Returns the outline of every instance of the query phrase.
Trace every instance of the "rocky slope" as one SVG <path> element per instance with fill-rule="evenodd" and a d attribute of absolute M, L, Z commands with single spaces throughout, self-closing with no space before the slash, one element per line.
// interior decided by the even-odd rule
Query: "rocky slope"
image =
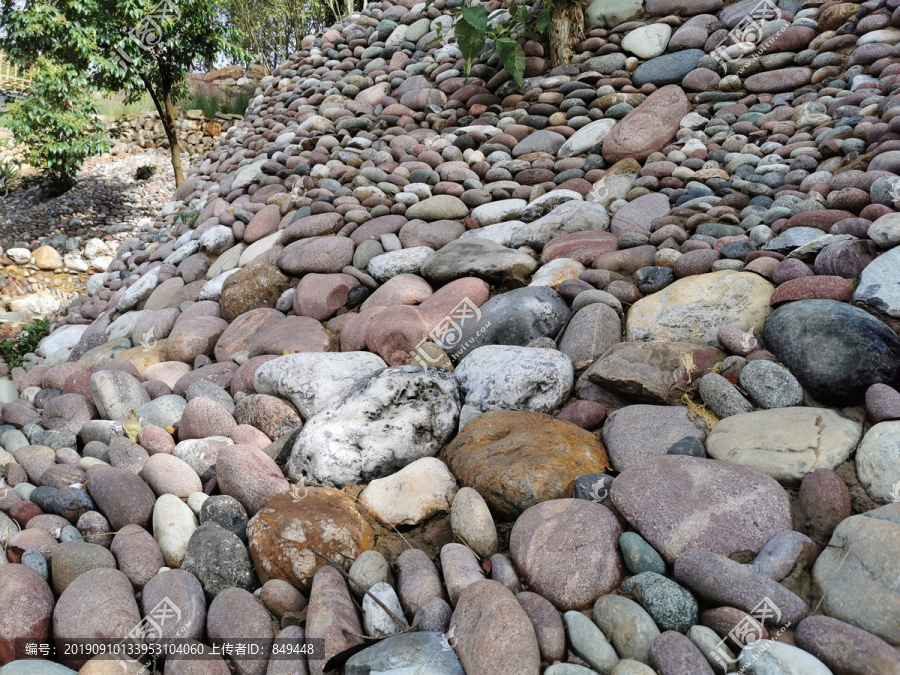
<path fill-rule="evenodd" d="M 723 8 L 721 0 L 594 0 L 587 9 L 588 31 L 570 64 L 550 70 L 542 43 L 526 42 L 526 81 L 518 88 L 494 57 L 477 62 L 466 82 L 459 50 L 438 35 L 451 23 L 445 0 L 430 6 L 380 1 L 316 37 L 264 82 L 243 119 L 203 158 L 150 229 L 126 241 L 27 365 L 2 382 L 0 525 L 9 564 L 0 566 L 0 660 L 3 673 L 121 672 L 121 665 L 70 654 L 25 663 L 14 639 L 120 638 L 147 617 L 195 648 L 228 640 L 314 639 L 314 658 L 231 659 L 236 673 L 383 672 L 512 675 L 771 673 L 900 673 L 900 392 L 900 247 L 900 125 L 899 0 L 852 3 L 746 0 Z M 220 655 L 201 662 L 169 657 L 164 673 L 229 673 Z"/>
<path fill-rule="evenodd" d="M 112 160 L 107 156 L 90 159 L 79 173 L 75 187 L 53 199 L 42 198 L 40 187 L 10 191 L 0 189 L 0 310 L 0 338 L 15 334 L 27 323 L 39 318 L 54 316 L 82 294 L 91 272 L 105 272 L 121 243 L 143 228 L 149 227 L 174 190 L 174 179 L 168 155 L 160 152 L 142 150 L 141 154 Z M 157 169 L 149 178 L 135 179 L 137 168 L 156 165 Z M 8 369 L 0 363 L 0 374 L 8 375 Z"/>

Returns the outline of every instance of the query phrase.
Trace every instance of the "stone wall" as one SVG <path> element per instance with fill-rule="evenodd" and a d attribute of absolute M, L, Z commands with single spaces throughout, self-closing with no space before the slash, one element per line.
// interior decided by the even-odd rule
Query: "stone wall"
<path fill-rule="evenodd" d="M 127 154 L 146 149 L 161 148 L 168 148 L 169 144 L 161 121 L 155 111 L 146 111 L 139 114 L 113 120 L 107 119 L 107 125 L 110 134 L 113 155 Z M 217 113 L 215 117 L 208 118 L 199 110 L 185 110 L 179 117 L 176 123 L 179 143 L 183 151 L 191 154 L 204 153 L 212 147 L 221 134 L 235 124 L 243 116 L 221 113 Z"/>

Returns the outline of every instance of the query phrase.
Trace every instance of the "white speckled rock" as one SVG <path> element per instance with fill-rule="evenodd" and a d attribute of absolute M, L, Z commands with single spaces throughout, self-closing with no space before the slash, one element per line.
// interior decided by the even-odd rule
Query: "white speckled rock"
<path fill-rule="evenodd" d="M 464 358 L 456 368 L 455 373 L 466 403 L 482 410 L 497 409 L 549 412 L 562 405 L 570 394 L 574 381 L 574 371 L 571 361 L 564 355 L 556 350 L 500 345 L 491 345 L 477 348 Z"/>
<path fill-rule="evenodd" d="M 342 486 L 349 483 L 366 483 L 393 473 L 419 458 L 435 455 L 456 430 L 459 413 L 459 399 L 456 381 L 451 373 L 441 369 L 426 369 L 415 366 L 398 366 L 385 369 L 358 382 L 343 400 L 310 417 L 296 441 L 286 468 L 292 478 L 307 477 L 329 486 Z"/>
<path fill-rule="evenodd" d="M 335 404 L 344 398 L 359 381 L 387 367 L 385 363 L 378 355 L 367 352 L 348 352 L 338 353 L 329 352 L 325 353 L 300 353 L 283 356 L 263 364 L 255 373 L 254 384 L 257 393 L 283 397 L 291 401 L 305 419 Z"/>

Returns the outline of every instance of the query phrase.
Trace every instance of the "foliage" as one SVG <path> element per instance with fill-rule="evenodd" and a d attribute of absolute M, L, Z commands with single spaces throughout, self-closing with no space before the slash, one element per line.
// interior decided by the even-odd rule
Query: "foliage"
<path fill-rule="evenodd" d="M 75 79 L 80 91 L 86 88 L 111 92 L 124 91 L 126 104 L 138 101 L 145 91 L 153 101 L 169 139 L 177 185 L 184 181 L 175 129 L 175 100 L 186 94 L 185 77 L 194 67 L 215 61 L 219 55 L 241 60 L 248 55 L 234 43 L 237 37 L 226 21 L 225 0 L 57 0 L 51 3 L 44 0 L 24 0 L 16 6 L 4 5 L 0 18 L 6 34 L 0 35 L 0 47 L 15 61 L 25 63 L 40 56 L 61 64 L 79 76 Z"/>
<path fill-rule="evenodd" d="M 364 0 L 227 0 L 227 14 L 229 23 L 238 28 L 241 36 L 238 44 L 258 62 L 267 66 L 271 72 L 279 63 L 286 61 L 291 54 L 300 50 L 303 38 L 325 29 L 341 18 L 364 6 Z"/>
<path fill-rule="evenodd" d="M 202 110 L 206 117 L 214 117 L 217 112 L 219 112 L 222 100 L 216 93 L 207 89 L 208 90 L 194 90 L 190 91 L 186 98 L 179 101 L 182 107 L 188 110 L 197 109 Z"/>
<path fill-rule="evenodd" d="M 526 5 L 515 5 L 514 0 L 508 0 L 500 12 L 508 12 L 509 20 L 497 20 L 497 14 L 489 15 L 484 5 L 472 5 L 472 0 L 465 0 L 460 7 L 449 10 L 455 21 L 454 30 L 458 46 L 466 62 L 465 73 L 467 78 L 474 61 L 489 44 L 517 84 L 521 85 L 524 77 L 526 59 L 522 44 L 524 38 L 534 38 L 538 32 L 544 32 L 550 24 L 552 4 L 547 3 L 535 13 Z M 426 8 L 432 4 L 433 0 L 427 0 Z"/>
<path fill-rule="evenodd" d="M 193 87 L 183 99 L 179 100 L 179 104 L 185 109 L 201 109 L 207 117 L 212 118 L 219 112 L 230 114 L 244 114 L 253 93 L 252 89 L 248 87 L 241 88 L 228 97 L 221 89 L 208 83 L 200 83 Z"/>
<path fill-rule="evenodd" d="M 244 87 L 229 100 L 225 101 L 220 109 L 222 113 L 244 115 L 246 112 L 250 102 L 254 95 L 254 90 L 250 87 Z"/>
<path fill-rule="evenodd" d="M 307 35 L 314 34 L 332 23 L 337 16 L 333 13 L 328 0 L 228 0 L 227 13 L 229 22 L 240 30 L 240 46 L 260 63 L 265 64 L 270 71 L 287 59 L 290 54 L 300 50 L 302 39 Z"/>
<path fill-rule="evenodd" d="M 22 365 L 24 355 L 35 351 L 40 341 L 50 333 L 50 321 L 47 317 L 36 321 L 23 329 L 16 338 L 6 338 L 0 342 L 0 354 L 11 369 Z"/>
<path fill-rule="evenodd" d="M 141 98 L 136 101 L 129 103 L 125 103 L 122 96 L 117 96 L 110 98 L 95 98 L 99 115 L 110 117 L 117 118 L 138 114 L 146 110 L 154 108 L 154 104 L 149 95 L 145 93 Z"/>
<path fill-rule="evenodd" d="M 199 215 L 199 211 L 189 208 L 178 212 L 173 220 L 172 224 L 177 225 L 180 223 L 184 223 L 188 224 L 189 228 L 193 228 Z"/>
<path fill-rule="evenodd" d="M 85 95 L 86 79 L 84 74 L 68 64 L 51 62 L 41 56 L 36 75 L 26 97 L 7 102 L 7 112 L 0 120 L 26 148 L 30 164 L 44 173 L 54 188 L 62 191 L 71 186 L 79 168 L 87 157 L 109 150 L 105 127 L 96 117 L 95 104 Z"/>
<path fill-rule="evenodd" d="M 0 161 L 0 198 L 4 197 L 6 191 L 11 187 L 12 181 L 18 173 L 21 167 L 13 162 L 8 162 Z"/>

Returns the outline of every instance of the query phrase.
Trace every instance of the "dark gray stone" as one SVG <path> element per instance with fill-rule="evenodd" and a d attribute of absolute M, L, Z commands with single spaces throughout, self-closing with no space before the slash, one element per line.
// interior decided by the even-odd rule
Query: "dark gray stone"
<path fill-rule="evenodd" d="M 632 81 L 635 87 L 641 87 L 647 83 L 651 83 L 659 87 L 664 85 L 679 84 L 689 72 L 695 69 L 699 61 L 706 53 L 701 49 L 690 49 L 682 51 L 663 55 L 650 60 L 638 67 L 632 75 Z"/>
<path fill-rule="evenodd" d="M 647 571 L 630 578 L 620 587 L 623 592 L 633 596 L 644 608 L 662 631 L 673 630 L 685 634 L 698 620 L 698 605 L 691 593 L 677 583 L 657 573 Z"/>
<path fill-rule="evenodd" d="M 481 317 L 478 321 L 468 320 L 461 326 L 462 334 L 454 345 L 442 344 L 451 331 L 437 342 L 446 352 L 458 355 L 455 360 L 459 360 L 476 348 L 487 345 L 509 345 L 524 346 L 533 340 L 543 337 L 555 338 L 566 326 L 571 316 L 571 312 L 562 298 L 557 292 L 547 287 L 527 287 L 497 295 L 480 307 Z"/>
<path fill-rule="evenodd" d="M 212 598 L 225 589 L 235 587 L 251 591 L 259 586 L 247 549 L 237 535 L 213 522 L 206 522 L 193 532 L 189 541 L 181 569 L 191 573 L 200 581 L 207 598 Z"/>
<path fill-rule="evenodd" d="M 900 375 L 900 337 L 885 324 L 863 310 L 845 303 L 831 300 L 805 300 L 785 304 L 770 314 L 765 323 L 764 338 L 767 346 L 790 370 L 812 397 L 823 404 L 843 407 L 861 403 L 868 387 L 875 383 L 893 384 Z"/>

